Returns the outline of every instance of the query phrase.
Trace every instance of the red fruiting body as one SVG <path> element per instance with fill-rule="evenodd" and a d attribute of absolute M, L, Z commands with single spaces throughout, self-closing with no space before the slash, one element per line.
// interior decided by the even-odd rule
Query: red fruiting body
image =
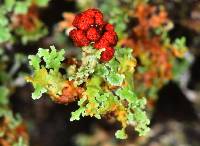
<path fill-rule="evenodd" d="M 117 43 L 117 36 L 115 32 L 113 31 L 108 31 L 104 33 L 102 37 L 102 39 L 104 39 L 108 41 L 111 46 L 115 46 Z"/>
<path fill-rule="evenodd" d="M 104 20 L 103 19 L 103 15 L 100 13 L 96 13 L 95 18 L 95 24 L 99 25 L 100 26 L 105 24 Z"/>
<path fill-rule="evenodd" d="M 89 29 L 92 24 L 94 24 L 94 19 L 91 17 L 87 15 L 82 14 L 78 14 L 75 18 L 75 20 L 73 22 L 73 26 L 79 28 L 77 29 L 85 30 Z"/>
<path fill-rule="evenodd" d="M 79 19 L 80 21 L 81 14 L 77 14 L 74 19 L 72 23 L 72 24 L 74 27 L 78 27 Z"/>
<path fill-rule="evenodd" d="M 104 48 L 109 47 L 109 42 L 103 38 L 102 37 L 99 41 L 94 44 L 94 46 L 96 49 L 100 49 Z"/>
<path fill-rule="evenodd" d="M 98 14 L 102 15 L 102 19 L 103 19 L 103 15 L 101 11 L 97 9 L 94 8 L 90 9 L 89 9 L 82 13 L 86 13 L 84 14 L 88 15 L 92 17 L 95 17 L 96 14 Z"/>
<path fill-rule="evenodd" d="M 108 23 L 107 25 L 106 23 L 105 30 L 108 31 L 114 31 L 114 26 L 113 25 Z"/>
<path fill-rule="evenodd" d="M 100 26 L 105 24 L 105 22 L 103 20 L 103 14 L 101 13 L 102 12 L 97 9 L 89 9 L 83 13 L 85 13 L 85 14 L 94 18 L 95 22 L 95 24 Z"/>
<path fill-rule="evenodd" d="M 73 41 L 77 47 L 86 46 L 88 46 L 90 42 L 89 41 L 86 36 L 82 30 L 78 30 L 74 29 L 75 30 L 70 31 L 70 35 Z"/>
<path fill-rule="evenodd" d="M 102 52 L 100 61 L 109 61 L 114 55 L 114 49 L 113 47 L 117 44 L 117 40 L 118 41 L 116 32 L 114 31 L 114 27 L 113 25 L 103 21 L 103 14 L 97 9 L 88 9 L 88 10 L 77 15 L 72 23 L 75 28 L 76 26 L 76 29 L 72 30 L 69 34 L 76 46 L 80 47 L 89 45 L 92 42 L 94 42 L 94 48 L 99 49 L 105 48 L 106 50 Z"/>
<path fill-rule="evenodd" d="M 106 49 L 106 50 L 102 52 L 100 60 L 104 62 L 110 61 L 113 57 L 114 56 L 114 52 L 115 52 L 114 48 L 109 47 L 104 49 Z"/>
<path fill-rule="evenodd" d="M 93 28 L 89 28 L 86 34 L 87 38 L 91 41 L 98 41 L 100 37 L 100 35 L 98 31 L 96 30 L 98 29 Z"/>

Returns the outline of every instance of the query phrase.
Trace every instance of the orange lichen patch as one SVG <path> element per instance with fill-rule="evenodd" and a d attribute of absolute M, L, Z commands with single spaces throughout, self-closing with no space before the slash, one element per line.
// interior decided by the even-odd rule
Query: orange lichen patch
<path fill-rule="evenodd" d="M 117 104 L 112 104 L 109 109 L 110 112 L 105 114 L 108 114 L 106 115 L 110 114 L 114 114 L 114 115 L 118 121 L 122 124 L 122 127 L 126 127 L 127 125 L 127 119 L 128 121 L 127 116 L 127 112 L 125 108 L 125 107 L 120 104 L 116 103 Z"/>
<path fill-rule="evenodd" d="M 153 79 L 156 77 L 156 73 L 154 71 L 151 71 L 147 72 L 142 75 L 139 76 L 142 77 L 143 75 L 143 80 L 147 87 L 151 87 L 153 83 Z"/>
<path fill-rule="evenodd" d="M 152 87 L 153 86 L 157 86 L 155 87 L 159 88 L 164 84 L 166 80 L 168 80 L 172 79 L 172 65 L 170 61 L 171 57 L 174 56 L 171 51 L 163 46 L 161 40 L 159 36 L 154 36 L 150 39 L 146 38 L 139 38 L 133 39 L 135 38 L 129 38 L 125 40 L 121 41 L 121 44 L 134 49 L 133 50 L 134 55 L 138 60 L 138 67 L 143 67 L 148 70 L 143 72 L 139 72 L 136 68 L 136 72 L 134 77 L 136 82 L 138 82 L 143 83 L 145 88 L 147 89 Z M 159 82 L 158 80 L 155 84 L 155 79 L 159 79 Z"/>
<path fill-rule="evenodd" d="M 118 121 L 122 124 L 122 127 L 126 127 L 127 125 L 127 113 L 125 109 L 123 108 L 125 107 L 123 107 L 119 105 L 119 107 L 118 105 L 114 112 L 115 116 L 116 116 Z"/>
<path fill-rule="evenodd" d="M 38 13 L 38 9 L 36 5 L 32 5 L 32 7 L 31 5 L 27 13 L 25 14 L 23 14 L 13 15 L 11 21 L 12 19 L 12 24 L 13 28 L 24 27 L 25 30 L 27 31 L 31 31 L 35 30 L 36 26 L 36 24 L 38 21 L 38 17 L 39 17 Z"/>
<path fill-rule="evenodd" d="M 66 104 L 70 103 L 74 101 L 78 98 L 82 97 L 82 92 L 83 94 L 84 89 L 80 87 L 75 87 L 72 81 L 67 81 L 66 85 L 62 91 L 62 95 L 55 98 L 53 100 L 58 103 L 62 104 Z"/>
<path fill-rule="evenodd" d="M 163 10 L 161 10 L 157 15 L 153 15 L 150 19 L 149 21 L 149 25 L 153 28 L 156 28 L 160 26 L 161 25 L 166 23 L 168 18 L 167 17 L 167 13 Z"/>
<path fill-rule="evenodd" d="M 183 50 L 175 48 L 172 47 L 172 49 L 173 55 L 179 58 L 185 57 L 184 56 L 186 52 L 186 50 Z"/>
<path fill-rule="evenodd" d="M 141 4 L 140 6 L 139 4 L 135 11 L 134 16 L 135 17 L 138 19 L 139 25 L 138 25 L 135 27 L 133 29 L 134 34 L 138 37 L 148 37 L 148 35 L 149 29 L 154 28 L 156 28 L 168 22 L 168 17 L 166 11 L 162 9 L 157 12 L 157 8 L 154 6 L 149 5 L 145 4 Z"/>
<path fill-rule="evenodd" d="M 72 27 L 72 23 L 75 17 L 75 14 L 73 13 L 66 12 L 62 14 L 64 15 L 63 16 L 64 20 L 59 23 L 58 24 L 58 29 L 59 31 L 63 31 L 65 29 Z"/>
<path fill-rule="evenodd" d="M 24 139 L 26 143 L 28 143 L 28 139 L 29 139 L 27 132 L 26 126 L 22 123 L 15 128 L 10 128 L 9 126 L 9 122 L 11 122 L 9 118 L 6 117 L 5 116 L 1 122 L 0 129 L 2 133 L 3 131 L 3 136 L 0 137 L 0 146 L 11 146 L 15 143 L 17 143 L 20 137 Z"/>
<path fill-rule="evenodd" d="M 137 19 L 138 19 L 139 25 L 137 25 L 137 26 L 133 28 L 133 32 L 137 34 L 139 36 L 145 36 L 145 34 L 147 34 L 149 27 L 148 22 L 149 24 L 148 19 L 149 15 L 155 10 L 155 7 L 150 7 L 149 5 L 141 4 L 140 6 L 139 4 L 135 11 L 135 14 L 134 14 Z"/>
<path fill-rule="evenodd" d="M 0 139 L 0 145 L 3 146 L 11 146 L 5 139 L 1 138 Z"/>

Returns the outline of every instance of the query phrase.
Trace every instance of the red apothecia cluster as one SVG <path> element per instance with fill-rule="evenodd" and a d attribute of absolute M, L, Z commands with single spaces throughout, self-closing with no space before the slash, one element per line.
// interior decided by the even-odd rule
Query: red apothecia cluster
<path fill-rule="evenodd" d="M 114 55 L 115 50 L 114 49 L 113 47 L 117 44 L 117 35 L 114 29 L 113 25 L 112 25 L 108 23 L 103 20 L 103 14 L 97 9 L 88 9 L 88 10 L 77 15 L 76 16 L 72 24 L 76 28 L 71 31 L 70 32 L 69 34 L 72 39 L 74 43 L 77 47 L 87 46 L 90 44 L 91 44 L 95 47 L 93 48 L 100 49 L 105 48 L 105 51 L 102 52 L 100 60 L 105 62 L 111 60 Z"/>

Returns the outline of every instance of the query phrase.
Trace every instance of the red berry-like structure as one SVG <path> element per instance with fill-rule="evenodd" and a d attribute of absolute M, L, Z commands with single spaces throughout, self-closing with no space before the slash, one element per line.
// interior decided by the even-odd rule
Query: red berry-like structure
<path fill-rule="evenodd" d="M 70 31 L 70 35 L 74 42 L 76 46 L 80 47 L 83 46 L 88 46 L 90 42 L 88 38 L 86 37 L 85 32 L 81 31 L 83 30 L 79 30 L 73 29 L 75 30 Z"/>
<path fill-rule="evenodd" d="M 90 41 L 94 41 L 94 42 L 99 40 L 100 39 L 100 35 L 98 31 L 96 30 L 98 29 L 93 28 L 89 28 L 86 35 L 88 36 L 86 36 Z"/>
<path fill-rule="evenodd" d="M 69 35 L 73 41 L 76 46 L 79 47 L 87 46 L 91 44 L 94 48 L 99 49 L 106 49 L 102 52 L 100 60 L 103 62 L 106 62 L 112 59 L 114 55 L 115 49 L 114 51 L 114 46 L 116 46 L 118 40 L 116 32 L 114 31 L 114 27 L 113 25 L 108 23 L 103 20 L 103 16 L 102 12 L 97 9 L 89 9 L 77 15 L 76 16 L 72 24 L 75 28 L 74 29 L 70 31 Z"/>
<path fill-rule="evenodd" d="M 104 61 L 108 61 L 112 58 L 113 58 L 115 50 L 113 50 L 115 49 L 111 47 L 107 47 L 105 51 L 102 52 L 100 60 Z"/>

